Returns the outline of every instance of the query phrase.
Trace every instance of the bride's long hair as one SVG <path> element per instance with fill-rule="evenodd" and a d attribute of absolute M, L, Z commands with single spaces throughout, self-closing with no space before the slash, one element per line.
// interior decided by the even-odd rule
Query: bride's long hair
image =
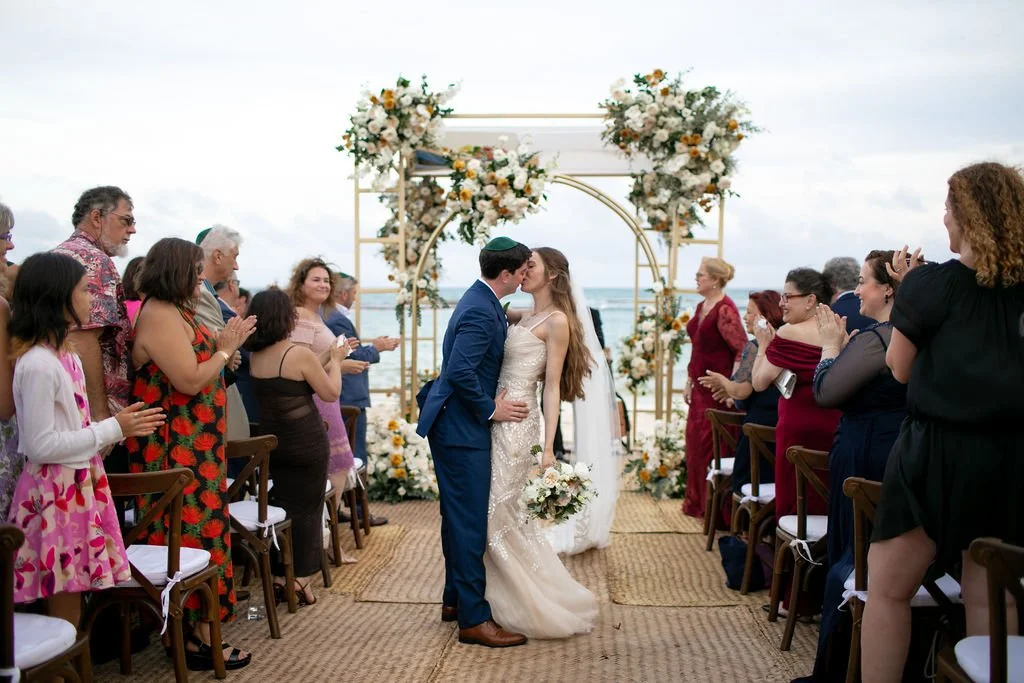
<path fill-rule="evenodd" d="M 570 334 L 568 347 L 560 382 L 561 400 L 569 402 L 584 398 L 583 380 L 590 375 L 595 364 L 595 360 L 585 343 L 583 328 L 572 294 L 568 261 L 562 252 L 550 247 L 539 247 L 534 250 L 544 264 L 554 305 L 567 316 Z M 581 314 L 589 314 L 588 310 Z"/>

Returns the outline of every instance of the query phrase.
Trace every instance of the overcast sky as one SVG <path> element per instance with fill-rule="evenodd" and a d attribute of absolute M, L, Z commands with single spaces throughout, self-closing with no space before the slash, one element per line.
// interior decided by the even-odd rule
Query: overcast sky
<path fill-rule="evenodd" d="M 737 153 L 740 166 L 727 212 L 725 257 L 737 267 L 737 286 L 777 285 L 792 266 L 821 266 L 830 255 L 862 256 L 871 249 L 923 244 L 930 259 L 949 258 L 942 222 L 946 178 L 959 166 L 982 159 L 1024 164 L 1024 2 L 912 2 L 835 3 L 777 2 L 697 3 L 686 1 L 464 3 L 426 2 L 353 3 L 247 2 L 99 3 L 0 0 L 0 197 L 16 214 L 14 262 L 54 245 L 71 233 L 71 210 L 82 189 L 101 184 L 118 184 L 133 196 L 140 230 L 131 243 L 132 255 L 142 255 L 160 236 L 194 237 L 199 230 L 219 221 L 243 232 L 240 280 L 251 288 L 284 279 L 297 259 L 318 253 L 351 271 L 353 252 L 353 198 L 350 159 L 335 150 L 363 83 L 382 88 L 400 73 L 415 78 L 425 73 L 436 88 L 460 80 L 463 89 L 452 104 L 458 112 L 594 111 L 613 80 L 659 67 L 671 72 L 692 68 L 687 83 L 735 90 L 765 132 L 744 142 Z M 632 285 L 632 237 L 609 211 L 571 189 L 554 188 L 546 212 L 503 231 L 530 245 L 554 245 L 567 253 L 576 276 L 589 286 Z M 445 285 L 467 285 L 475 269 L 475 249 L 444 244 Z M 363 250 L 361 279 L 365 285 L 382 284 L 387 269 L 373 247 Z M 382 215 L 363 200 L 364 234 L 372 234 Z M 624 201 L 627 182 L 610 180 L 599 185 Z"/>

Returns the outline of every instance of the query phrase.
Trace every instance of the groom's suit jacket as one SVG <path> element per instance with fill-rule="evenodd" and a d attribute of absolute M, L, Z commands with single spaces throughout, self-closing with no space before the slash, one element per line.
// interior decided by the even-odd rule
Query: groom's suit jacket
<path fill-rule="evenodd" d="M 497 297 L 487 285 L 478 280 L 467 291 L 455 308 L 444 336 L 442 366 L 438 377 L 424 386 L 417 396 L 420 412 L 417 432 L 422 436 L 429 435 L 440 444 L 486 450 L 490 450 L 489 420 L 495 409 L 494 399 L 504 352 L 504 344 L 507 333 L 507 318 Z"/>

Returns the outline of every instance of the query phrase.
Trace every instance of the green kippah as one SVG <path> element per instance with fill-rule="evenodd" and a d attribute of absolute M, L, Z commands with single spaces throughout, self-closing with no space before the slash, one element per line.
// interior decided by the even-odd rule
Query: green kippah
<path fill-rule="evenodd" d="M 512 249 L 520 244 L 506 236 L 499 236 L 489 241 L 483 248 L 484 251 L 504 251 Z"/>
<path fill-rule="evenodd" d="M 211 230 L 213 228 L 206 228 L 198 233 L 194 242 L 198 245 L 202 245 L 201 244 Z"/>
<path fill-rule="evenodd" d="M 348 274 L 342 271 L 337 271 L 337 276 L 342 279 L 353 279 L 352 276 L 348 275 Z"/>

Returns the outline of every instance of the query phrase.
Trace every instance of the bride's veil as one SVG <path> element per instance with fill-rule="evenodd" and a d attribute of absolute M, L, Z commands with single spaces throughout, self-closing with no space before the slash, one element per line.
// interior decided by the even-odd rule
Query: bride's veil
<path fill-rule="evenodd" d="M 615 399 L 612 372 L 606 361 L 603 349 L 598 339 L 582 287 L 575 280 L 571 280 L 572 293 L 577 315 L 583 327 L 586 347 L 590 350 L 595 364 L 589 377 L 583 381 L 584 398 L 573 402 L 574 426 L 573 453 L 575 462 L 591 465 L 591 477 L 598 495 L 582 511 L 566 522 L 549 530 L 549 538 L 557 552 L 571 554 L 581 552 L 592 547 L 603 547 L 608 545 L 618 494 L 620 471 L 618 456 L 622 449 L 617 405 Z"/>

